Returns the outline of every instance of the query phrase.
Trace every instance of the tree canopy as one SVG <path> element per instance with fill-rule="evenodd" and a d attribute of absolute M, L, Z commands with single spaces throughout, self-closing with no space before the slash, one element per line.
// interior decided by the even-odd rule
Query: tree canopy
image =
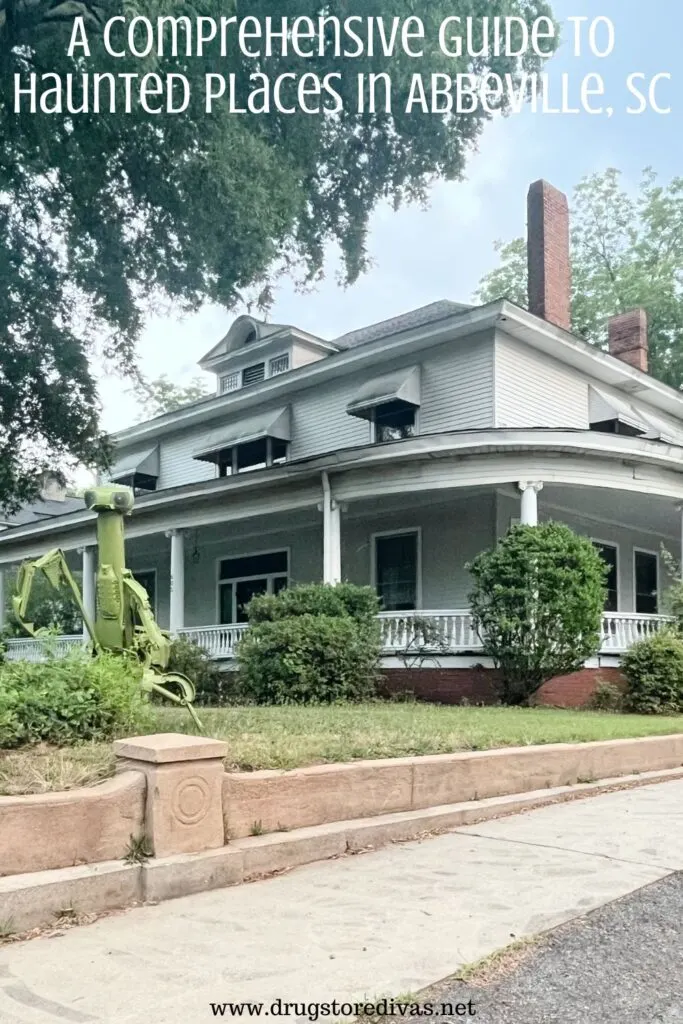
<path fill-rule="evenodd" d="M 641 306 L 648 312 L 649 370 L 654 377 L 678 389 L 683 388 L 683 177 L 675 177 L 667 184 L 660 184 L 652 169 L 645 169 L 635 193 L 624 186 L 619 170 L 611 168 L 583 179 L 575 189 L 571 205 L 572 329 L 597 347 L 607 348 L 607 321 L 612 316 Z M 477 297 L 484 303 L 503 296 L 526 308 L 527 302 L 527 268 L 525 240 L 519 237 L 506 244 L 497 243 L 501 264 L 481 281 Z"/>
<path fill-rule="evenodd" d="M 181 115 L 147 113 L 135 103 L 129 113 L 33 113 L 25 97 L 17 113 L 12 106 L 16 73 L 26 89 L 29 74 L 101 74 L 182 73 L 193 83 L 212 73 L 233 75 L 236 94 L 245 93 L 252 72 L 325 74 L 347 70 L 332 53 L 305 62 L 292 55 L 249 60 L 237 49 L 222 58 L 213 51 L 201 57 L 114 58 L 104 51 L 100 31 L 106 18 L 137 15 L 136 5 L 116 0 L 0 0 L 0 88 L 7 99 L 0 111 L 0 506 L 30 497 L 40 470 L 76 462 L 107 463 L 106 439 L 100 434 L 97 391 L 88 364 L 93 350 L 134 374 L 136 341 L 150 303 L 169 298 L 188 311 L 209 300 L 231 308 L 251 286 L 263 287 L 276 267 L 296 268 L 305 281 L 320 274 L 327 243 L 339 243 L 349 283 L 365 269 L 368 218 L 378 202 L 423 199 L 433 178 L 457 179 L 490 113 L 428 115 L 403 109 L 411 75 L 418 69 L 427 79 L 432 72 L 510 75 L 517 84 L 523 71 L 535 71 L 543 61 L 530 50 L 522 57 L 447 57 L 432 45 L 419 62 L 407 56 L 358 58 L 338 87 L 348 105 L 334 115 L 230 113 L 227 96 L 208 113 L 198 104 Z M 445 17 L 520 16 L 528 23 L 551 13 L 545 0 L 434 0 L 419 11 L 432 40 Z M 359 73 L 390 71 L 395 93 L 394 111 L 359 114 L 350 98 Z M 145 6 L 144 15 L 226 17 L 237 10 L 234 0 L 155 0 Z M 258 18 L 328 14 L 326 0 L 248 0 L 248 13 Z M 413 0 L 354 0 L 343 14 L 407 17 L 415 12 Z M 67 56 L 75 16 L 84 17 L 91 55 L 78 48 Z"/>
<path fill-rule="evenodd" d="M 138 383 L 135 389 L 135 394 L 139 401 L 141 406 L 138 418 L 139 422 L 170 412 L 209 396 L 210 392 L 207 384 L 201 377 L 195 377 L 186 385 L 175 384 L 165 373 L 152 380 Z"/>

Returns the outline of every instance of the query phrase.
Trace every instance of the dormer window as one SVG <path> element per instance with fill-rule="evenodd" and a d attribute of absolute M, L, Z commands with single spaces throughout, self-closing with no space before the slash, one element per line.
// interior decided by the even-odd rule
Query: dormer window
<path fill-rule="evenodd" d="M 232 374 L 223 375 L 220 379 L 220 385 L 221 395 L 232 391 L 237 390 L 241 387 L 241 373 L 230 373 Z"/>
<path fill-rule="evenodd" d="M 269 363 L 269 376 L 272 377 L 288 371 L 290 367 L 290 362 L 289 353 L 286 353 L 271 359 Z"/>
<path fill-rule="evenodd" d="M 244 338 L 243 344 L 246 346 L 253 343 L 258 340 L 258 336 L 256 328 L 252 327 L 247 333 Z"/>

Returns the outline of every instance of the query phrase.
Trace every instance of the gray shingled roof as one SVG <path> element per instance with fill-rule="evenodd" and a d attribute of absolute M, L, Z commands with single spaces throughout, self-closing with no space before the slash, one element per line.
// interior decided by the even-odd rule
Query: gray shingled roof
<path fill-rule="evenodd" d="M 429 324 L 471 310 L 472 306 L 447 300 L 439 300 L 432 303 L 398 316 L 345 334 L 335 339 L 333 343 L 343 350 L 355 347 L 395 334 L 411 329 Z"/>
<path fill-rule="evenodd" d="M 0 523 L 7 524 L 10 528 L 19 526 L 30 525 L 85 508 L 82 499 L 67 499 L 63 501 L 51 500 L 39 500 L 22 508 L 17 513 L 7 516 L 0 513 Z"/>

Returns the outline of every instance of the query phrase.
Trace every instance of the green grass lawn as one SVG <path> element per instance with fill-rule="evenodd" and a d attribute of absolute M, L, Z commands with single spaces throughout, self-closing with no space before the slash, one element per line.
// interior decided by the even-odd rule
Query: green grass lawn
<path fill-rule="evenodd" d="M 368 704 L 327 707 L 236 707 L 199 710 L 207 735 L 227 740 L 230 749 L 225 766 L 231 770 L 285 769 L 321 763 L 488 749 L 496 747 L 612 739 L 683 732 L 683 718 L 629 715 L 541 708 L 535 709 L 451 707 L 414 703 L 377 702 Z M 73 748 L 42 748 L 0 752 L 0 794 L 43 792 L 91 784 L 109 776 L 114 768 L 109 744 L 88 744 Z M 192 733 L 193 727 L 188 714 L 173 708 L 154 708 L 152 731 Z"/>

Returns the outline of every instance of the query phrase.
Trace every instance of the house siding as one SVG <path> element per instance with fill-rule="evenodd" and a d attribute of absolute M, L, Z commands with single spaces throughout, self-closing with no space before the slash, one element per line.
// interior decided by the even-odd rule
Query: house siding
<path fill-rule="evenodd" d="M 163 489 L 206 480 L 214 479 L 216 475 L 216 467 L 212 464 L 193 459 L 193 453 L 200 447 L 202 438 L 212 429 L 216 429 L 220 422 L 218 420 L 200 429 L 182 432 L 160 439 L 160 472 L 158 488 Z"/>
<path fill-rule="evenodd" d="M 589 429 L 588 403 L 588 388 L 590 380 L 563 364 L 509 337 L 502 332 L 497 332 L 495 344 L 495 426 L 499 428 L 532 427 Z"/>
<path fill-rule="evenodd" d="M 485 429 L 494 426 L 494 337 L 488 333 L 441 346 L 423 360 L 421 383 L 421 406 L 419 420 L 420 432 L 425 434 L 449 431 Z"/>

